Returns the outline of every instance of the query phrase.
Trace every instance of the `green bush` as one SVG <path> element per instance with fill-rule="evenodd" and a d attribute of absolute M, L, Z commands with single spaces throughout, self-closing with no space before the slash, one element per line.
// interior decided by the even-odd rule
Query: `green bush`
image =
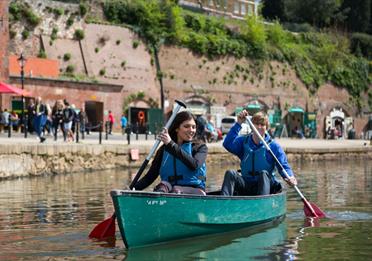
<path fill-rule="evenodd" d="M 39 52 L 37 57 L 40 58 L 45 58 L 43 59 L 47 58 L 47 56 L 45 50 L 41 49 Z"/>
<path fill-rule="evenodd" d="M 53 9 L 53 11 L 54 15 L 58 18 L 64 14 L 64 9 L 62 8 L 57 8 Z"/>
<path fill-rule="evenodd" d="M 83 30 L 81 29 L 76 29 L 74 33 L 74 37 L 76 40 L 80 40 L 84 39 L 85 35 Z"/>
<path fill-rule="evenodd" d="M 70 15 L 66 22 L 66 27 L 68 28 L 72 26 L 74 22 L 74 15 Z"/>
<path fill-rule="evenodd" d="M 321 33 L 317 32 L 307 24 L 286 24 L 282 27 L 277 21 L 272 25 L 266 25 L 257 17 L 247 17 L 245 21 L 233 21 L 215 17 L 207 16 L 180 9 L 173 1 L 141 0 L 132 1 L 122 0 L 106 0 L 104 4 L 104 14 L 110 22 L 130 25 L 143 39 L 148 45 L 157 45 L 161 43 L 182 45 L 196 53 L 213 59 L 227 55 L 231 55 L 240 58 L 245 57 L 252 58 L 255 62 L 252 72 L 262 76 L 263 64 L 269 59 L 275 59 L 284 63 L 289 63 L 312 93 L 316 92 L 316 88 L 325 82 L 330 81 L 340 86 L 346 87 L 359 107 L 360 103 L 358 99 L 371 81 L 370 77 L 371 69 L 365 59 L 356 57 L 350 54 L 349 43 L 346 38 L 329 32 Z M 362 35 L 355 35 L 351 43 L 352 51 L 357 54 L 362 53 L 365 57 L 370 57 L 371 43 L 370 36 Z M 236 83 L 235 78 L 242 76 L 244 80 L 253 79 L 248 70 L 246 74 L 240 71 L 235 75 L 224 76 L 223 82 L 230 84 Z M 292 31 L 301 32 L 296 34 L 285 31 L 283 27 Z M 137 46 L 133 41 L 133 49 Z"/>
<path fill-rule="evenodd" d="M 54 27 L 52 30 L 51 36 L 51 40 L 53 40 L 53 41 L 57 38 L 58 28 Z"/>
<path fill-rule="evenodd" d="M 73 73 L 75 70 L 75 66 L 73 65 L 68 65 L 66 68 L 66 73 L 69 74 L 73 74 Z"/>
<path fill-rule="evenodd" d="M 71 54 L 69 53 L 65 53 L 63 57 L 63 59 L 65 62 L 70 60 L 71 58 Z"/>
<path fill-rule="evenodd" d="M 83 18 L 85 15 L 88 11 L 88 6 L 84 3 L 80 3 L 79 6 L 79 7 L 80 14 Z"/>
<path fill-rule="evenodd" d="M 356 55 L 362 55 L 367 58 L 367 59 L 372 60 L 372 35 L 361 33 L 355 33 L 351 35 L 351 40 L 350 47 L 352 52 Z"/>
<path fill-rule="evenodd" d="M 25 28 L 22 32 L 22 39 L 24 39 L 24 40 L 28 38 L 30 34 L 30 32 L 26 29 Z"/>

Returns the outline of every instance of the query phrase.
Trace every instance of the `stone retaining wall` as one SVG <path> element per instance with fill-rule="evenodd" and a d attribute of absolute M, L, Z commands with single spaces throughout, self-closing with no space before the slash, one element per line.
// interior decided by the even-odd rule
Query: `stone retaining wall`
<path fill-rule="evenodd" d="M 0 180 L 5 179 L 23 177 L 28 177 L 53 174 L 60 174 L 77 172 L 118 168 L 139 167 L 150 151 L 151 146 L 117 145 L 94 145 L 80 144 L 36 145 L 10 145 L 1 145 L 0 150 Z M 290 148 L 286 150 L 289 161 L 310 160 L 336 160 L 342 158 L 352 159 L 353 158 L 359 158 L 372 159 L 372 146 L 361 147 L 363 148 L 313 149 L 296 149 Z M 238 158 L 229 153 L 221 147 L 210 147 L 207 164 L 212 164 L 224 162 L 234 162 L 238 164 Z M 135 148 L 139 149 L 140 159 L 135 161 L 130 160 L 130 150 Z"/>

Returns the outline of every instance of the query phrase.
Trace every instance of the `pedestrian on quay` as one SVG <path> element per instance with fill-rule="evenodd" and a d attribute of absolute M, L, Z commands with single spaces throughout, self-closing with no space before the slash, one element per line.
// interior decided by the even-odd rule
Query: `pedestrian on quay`
<path fill-rule="evenodd" d="M 126 114 L 122 114 L 121 121 L 122 134 L 124 135 L 126 132 L 127 123 L 127 119 L 125 115 Z"/>
<path fill-rule="evenodd" d="M 160 176 L 161 182 L 155 186 L 154 191 L 167 193 L 190 194 L 194 194 L 205 195 L 206 167 L 206 160 L 208 149 L 204 142 L 195 139 L 196 129 L 196 120 L 193 114 L 188 111 L 182 111 L 177 114 L 169 129 L 164 128 L 158 137 L 164 144 L 158 150 L 146 175 L 136 183 L 135 190 L 143 190 L 151 184 Z"/>
<path fill-rule="evenodd" d="M 43 130 L 45 126 L 47 118 L 47 109 L 46 105 L 42 102 L 42 98 L 40 96 L 36 98 L 36 100 L 34 108 L 33 125 L 34 129 L 36 132 L 37 136 L 41 143 L 43 143 L 46 139 L 43 135 Z"/>
<path fill-rule="evenodd" d="M 109 110 L 108 117 L 109 127 L 108 134 L 112 134 L 112 129 L 115 122 L 115 119 L 111 110 Z"/>

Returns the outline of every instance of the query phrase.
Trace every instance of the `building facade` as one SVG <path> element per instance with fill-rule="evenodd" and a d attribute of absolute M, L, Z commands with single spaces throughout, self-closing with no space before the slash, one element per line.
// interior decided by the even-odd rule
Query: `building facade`
<path fill-rule="evenodd" d="M 250 15 L 258 15 L 258 1 L 238 0 L 192 0 L 182 1 L 182 0 L 178 2 L 181 6 L 188 7 L 194 9 L 203 11 L 213 15 L 218 15 L 225 16 L 237 19 L 244 19 L 245 16 Z"/>

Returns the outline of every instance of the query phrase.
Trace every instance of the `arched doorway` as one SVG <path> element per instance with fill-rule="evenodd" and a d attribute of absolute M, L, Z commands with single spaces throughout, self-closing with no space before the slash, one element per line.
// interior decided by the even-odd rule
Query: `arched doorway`
<path fill-rule="evenodd" d="M 347 136 L 347 130 L 352 127 L 353 123 L 353 121 L 352 117 L 348 117 L 348 116 L 344 110 L 340 107 L 334 107 L 330 112 L 325 118 L 325 130 L 324 128 L 326 140 L 327 139 L 331 139 L 346 138 Z"/>
<path fill-rule="evenodd" d="M 185 102 L 187 106 L 188 110 L 189 110 L 196 116 L 203 116 L 207 115 L 210 111 L 210 103 L 204 97 L 196 95 L 190 97 L 185 99 Z"/>
<path fill-rule="evenodd" d="M 299 107 L 290 107 L 287 114 L 284 118 L 284 120 L 287 130 L 289 138 L 290 137 L 303 137 L 304 123 L 304 114 L 305 112 L 303 108 Z"/>
<path fill-rule="evenodd" d="M 89 124 L 89 128 L 92 128 L 92 131 L 98 131 L 98 127 L 101 122 L 103 122 L 103 110 L 104 106 L 103 102 L 93 101 L 86 101 L 85 104 L 85 110 L 88 120 Z"/>

